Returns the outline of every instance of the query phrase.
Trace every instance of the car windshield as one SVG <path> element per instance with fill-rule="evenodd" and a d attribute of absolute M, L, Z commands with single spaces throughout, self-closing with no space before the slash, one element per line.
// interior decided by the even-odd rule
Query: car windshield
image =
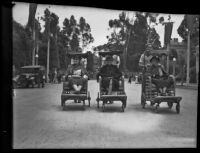
<path fill-rule="evenodd" d="M 37 68 L 22 68 L 21 71 L 21 73 L 38 73 L 39 69 Z"/>

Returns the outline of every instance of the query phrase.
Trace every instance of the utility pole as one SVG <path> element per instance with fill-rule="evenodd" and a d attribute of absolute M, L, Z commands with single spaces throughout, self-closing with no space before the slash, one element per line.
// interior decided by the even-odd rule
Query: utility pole
<path fill-rule="evenodd" d="M 36 32 L 36 47 L 35 60 L 35 64 L 38 65 L 38 61 L 39 55 L 38 57 L 39 45 L 39 40 L 38 42 L 39 36 L 39 16 L 38 17 L 37 25 Z M 38 14 L 39 15 L 39 12 Z"/>
<path fill-rule="evenodd" d="M 32 33 L 33 39 L 33 46 L 32 59 L 32 65 L 35 65 L 35 45 L 36 47 L 35 38 L 35 17 L 33 20 L 33 29 Z"/>
<path fill-rule="evenodd" d="M 167 73 L 169 73 L 169 54 L 170 48 L 170 44 L 168 42 L 167 47 Z"/>
<path fill-rule="evenodd" d="M 197 85 L 199 83 L 198 79 L 199 73 L 199 45 L 197 45 L 196 48 L 196 79 Z"/>
<path fill-rule="evenodd" d="M 187 41 L 188 39 L 187 44 L 187 70 L 186 83 L 187 87 L 189 85 L 190 77 L 189 78 L 190 64 L 190 30 L 188 30 L 188 34 Z"/>
<path fill-rule="evenodd" d="M 48 24 L 48 34 L 47 38 L 48 36 L 47 49 L 47 70 L 46 73 L 47 71 L 46 77 L 47 75 L 46 79 L 47 77 L 47 83 L 49 80 L 49 57 L 50 43 L 50 39 L 49 35 L 50 29 L 50 25 L 49 16 L 48 18 L 48 22 L 47 20 Z"/>

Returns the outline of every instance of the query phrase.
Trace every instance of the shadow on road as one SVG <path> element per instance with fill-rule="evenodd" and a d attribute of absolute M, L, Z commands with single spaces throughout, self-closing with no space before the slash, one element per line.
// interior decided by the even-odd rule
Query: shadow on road
<path fill-rule="evenodd" d="M 107 104 L 106 106 L 105 104 L 105 109 L 103 112 L 102 105 L 98 106 L 100 107 L 95 109 L 97 112 L 108 113 L 114 113 L 118 112 L 121 113 L 122 111 L 122 110 L 121 106 L 117 106 L 113 104 Z M 126 112 L 126 109 L 125 110 Z"/>
<path fill-rule="evenodd" d="M 158 108 L 158 112 L 156 113 L 155 110 L 155 105 L 153 106 L 149 106 L 151 105 L 147 103 L 145 106 L 145 108 L 142 108 L 141 104 L 137 103 L 139 104 L 135 104 L 129 105 L 129 110 L 131 110 L 135 112 L 149 112 L 155 114 L 164 114 L 167 115 L 165 114 L 170 115 L 178 115 L 176 111 L 176 110 L 175 106 L 177 105 L 173 105 L 172 109 L 170 109 L 166 106 L 161 106 L 164 104 L 160 104 L 162 105 Z"/>

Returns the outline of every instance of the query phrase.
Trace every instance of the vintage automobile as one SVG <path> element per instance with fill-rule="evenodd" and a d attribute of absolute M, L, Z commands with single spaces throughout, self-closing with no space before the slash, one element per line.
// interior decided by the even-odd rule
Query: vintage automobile
<path fill-rule="evenodd" d="M 28 66 L 24 66 L 20 68 L 20 72 L 18 76 L 17 74 L 13 79 L 14 88 L 25 88 L 32 87 L 32 88 L 36 86 L 40 88 L 41 87 L 43 88 L 45 84 L 45 70 L 44 66 L 36 65 L 30 65 Z"/>

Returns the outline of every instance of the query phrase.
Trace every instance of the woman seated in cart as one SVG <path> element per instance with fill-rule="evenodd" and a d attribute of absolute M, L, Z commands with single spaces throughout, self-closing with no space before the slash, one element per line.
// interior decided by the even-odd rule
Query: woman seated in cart
<path fill-rule="evenodd" d="M 119 90 L 120 82 L 120 78 L 122 75 L 122 71 L 121 73 L 119 69 L 118 69 L 116 65 L 113 65 L 113 60 L 112 56 L 108 55 L 106 58 L 105 63 L 103 64 L 106 64 L 102 66 L 97 74 L 97 81 L 99 80 L 99 76 L 103 77 L 102 78 L 102 87 L 104 91 L 108 94 L 111 94 L 112 91 L 116 91 Z"/>
<path fill-rule="evenodd" d="M 159 63 L 160 61 L 158 56 L 153 56 L 150 60 L 151 64 L 148 70 L 152 77 L 152 82 L 156 87 L 159 94 L 165 96 L 166 94 L 166 90 L 171 87 L 172 84 L 173 86 L 173 81 L 172 77 L 169 77 L 169 76 L 165 70 L 164 70 L 163 66 Z"/>
<path fill-rule="evenodd" d="M 80 64 L 80 60 L 79 60 L 78 56 L 75 56 L 73 59 L 73 64 L 68 66 L 67 71 L 67 75 L 66 73 L 69 82 L 69 86 L 73 88 L 76 91 L 73 93 L 80 93 L 81 89 L 85 86 L 86 83 L 88 78 L 87 76 L 87 72 L 85 68 Z"/>

